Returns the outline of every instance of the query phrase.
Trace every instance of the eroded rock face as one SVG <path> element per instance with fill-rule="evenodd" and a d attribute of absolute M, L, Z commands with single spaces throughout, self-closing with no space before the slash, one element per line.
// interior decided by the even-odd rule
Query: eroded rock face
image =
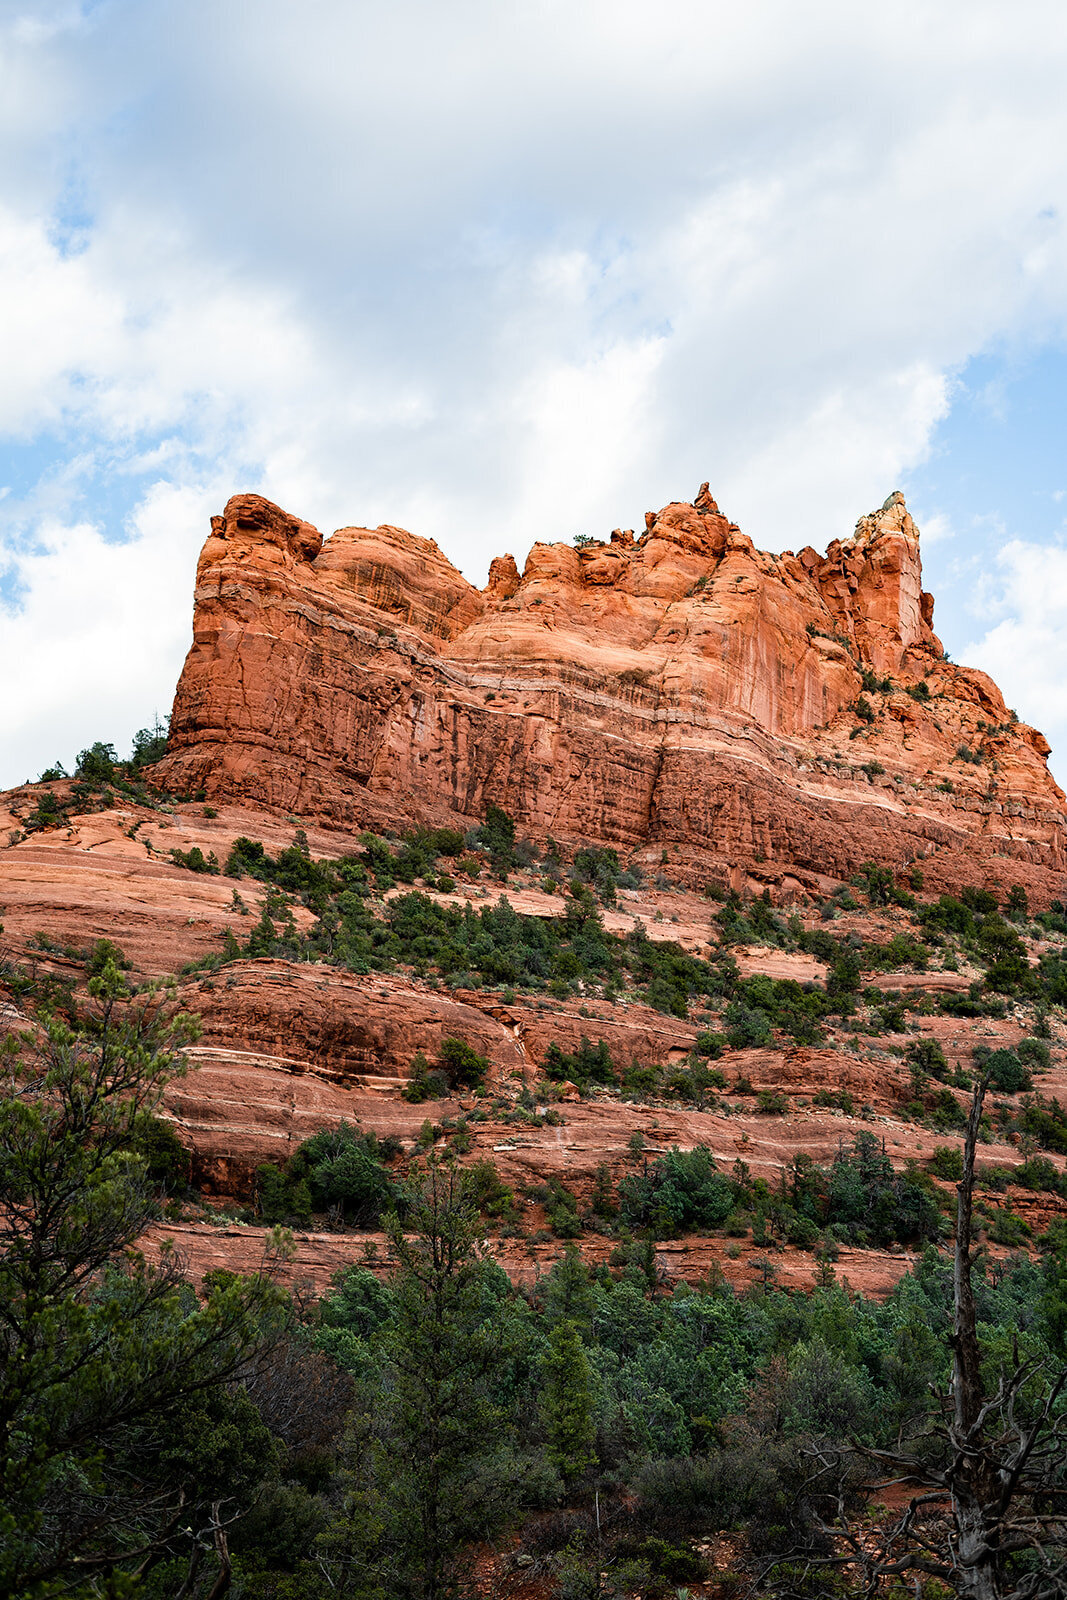
<path fill-rule="evenodd" d="M 254 802 L 343 826 L 480 820 L 489 801 L 504 806 L 531 836 L 682 848 L 690 871 L 742 870 L 773 880 L 790 867 L 842 877 L 870 858 L 899 868 L 921 858 L 928 885 L 950 887 L 982 877 L 1057 894 L 1066 864 L 1064 797 L 1047 771 L 1043 736 L 1016 722 L 986 675 L 948 662 L 932 629 L 933 599 L 922 590 L 918 532 L 899 493 L 826 552 L 764 554 L 721 513 L 704 484 L 694 504 L 677 502 L 647 516 L 643 535 L 621 530 L 579 550 L 563 543 L 534 545 L 521 578 L 511 557 L 496 558 L 484 592 L 470 585 L 432 542 L 395 527 L 341 529 L 323 544 L 316 530 L 255 495 L 237 496 L 215 520 L 198 567 L 192 646 L 176 694 L 168 754 L 156 774 L 173 789 Z M 864 669 L 889 689 L 863 688 Z"/>

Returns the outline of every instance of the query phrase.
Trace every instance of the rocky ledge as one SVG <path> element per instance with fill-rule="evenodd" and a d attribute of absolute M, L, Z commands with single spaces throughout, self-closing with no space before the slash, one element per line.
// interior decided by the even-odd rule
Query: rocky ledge
<path fill-rule="evenodd" d="M 198 565 L 192 645 L 177 689 L 169 748 L 156 779 L 174 791 L 262 805 L 341 827 L 477 822 L 490 802 L 503 806 L 532 837 L 663 849 L 682 857 L 692 878 L 718 871 L 731 882 L 814 887 L 820 875 L 841 879 L 869 858 L 902 870 L 920 862 L 929 889 L 1022 882 L 1039 901 L 1059 892 L 1067 863 L 1065 798 L 1048 771 L 1045 738 L 1016 719 L 987 675 L 949 662 L 932 628 L 933 598 L 922 589 L 918 531 L 899 493 L 826 551 L 764 553 L 719 511 L 705 484 L 695 500 L 648 514 L 641 537 L 619 529 L 603 542 L 535 544 L 520 575 L 511 556 L 498 557 L 481 592 L 429 541 L 394 526 L 342 528 L 325 541 L 317 530 L 256 495 L 235 496 L 215 519 Z"/>

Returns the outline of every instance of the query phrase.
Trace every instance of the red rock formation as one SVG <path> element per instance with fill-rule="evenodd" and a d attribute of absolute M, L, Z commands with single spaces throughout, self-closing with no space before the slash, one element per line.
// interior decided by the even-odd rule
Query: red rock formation
<path fill-rule="evenodd" d="M 842 877 L 870 857 L 899 868 L 921 857 L 928 886 L 1020 881 L 1047 897 L 1067 865 L 1064 797 L 1047 771 L 1043 736 L 1016 722 L 986 675 L 948 663 L 932 628 L 933 601 L 922 589 L 918 533 L 899 493 L 826 552 L 765 554 L 720 513 L 704 484 L 695 504 L 675 503 L 648 517 L 640 539 L 622 531 L 583 548 L 536 543 L 520 578 L 511 556 L 496 558 L 485 592 L 474 589 L 431 542 L 394 527 L 341 529 L 322 545 L 316 531 L 256 496 L 236 496 L 214 521 L 198 567 L 193 644 L 176 693 L 168 754 L 156 773 L 172 789 L 264 804 L 341 825 L 480 819 L 489 801 L 505 806 L 533 836 L 682 847 L 691 873 L 741 869 L 773 881 L 790 868 Z M 863 692 L 863 669 L 892 687 Z M 868 723 L 855 709 L 862 696 L 874 714 Z M 957 759 L 961 745 L 978 754 L 977 764 Z M 925 682 L 930 700 L 907 694 Z"/>

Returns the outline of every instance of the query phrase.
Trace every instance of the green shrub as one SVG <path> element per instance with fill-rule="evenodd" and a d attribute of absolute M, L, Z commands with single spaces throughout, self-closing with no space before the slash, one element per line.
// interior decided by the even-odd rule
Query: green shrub
<path fill-rule="evenodd" d="M 479 843 L 488 851 L 493 868 L 498 874 L 506 872 L 516 864 L 515 851 L 515 824 L 509 814 L 497 805 L 491 803 L 487 806 L 485 820 L 478 832 Z"/>
<path fill-rule="evenodd" d="M 135 1140 L 135 1148 L 144 1161 L 146 1175 L 150 1182 L 168 1194 L 188 1185 L 191 1172 L 191 1153 L 180 1141 L 171 1123 L 146 1112 L 138 1122 Z"/>
<path fill-rule="evenodd" d="M 301 1144 L 288 1164 L 286 1177 L 293 1184 L 306 1183 L 313 1209 L 324 1210 L 337 1206 L 346 1222 L 362 1226 L 377 1225 L 385 1212 L 404 1209 L 405 1196 L 382 1161 L 383 1148 L 373 1133 L 361 1133 L 343 1120 L 336 1130 L 323 1130 Z"/>
<path fill-rule="evenodd" d="M 726 1009 L 725 1016 L 727 1041 L 731 1048 L 740 1049 L 769 1046 L 773 1041 L 770 1020 L 765 1012 L 743 1004 L 739 1001 L 733 1001 Z"/>
<path fill-rule="evenodd" d="M 606 1042 L 601 1039 L 595 1047 L 583 1033 L 577 1051 L 572 1054 L 565 1054 L 554 1041 L 548 1046 L 541 1066 L 545 1076 L 555 1081 L 570 1081 L 581 1087 L 594 1083 L 606 1085 L 617 1082 L 618 1074 Z"/>
<path fill-rule="evenodd" d="M 1032 1086 L 1031 1074 L 1014 1051 L 1002 1048 L 991 1051 L 985 1046 L 976 1046 L 973 1052 L 974 1065 L 987 1076 L 995 1089 L 1006 1094 L 1014 1094 L 1029 1090 Z"/>
<path fill-rule="evenodd" d="M 786 1115 L 789 1109 L 789 1100 L 783 1092 L 764 1088 L 757 1093 L 757 1111 L 762 1114 L 771 1115 Z"/>
<path fill-rule="evenodd" d="M 1025 1102 L 1018 1120 L 1021 1131 L 1033 1137 L 1042 1147 L 1061 1154 L 1067 1154 L 1067 1112 L 1061 1102 L 1053 1098 L 1045 1098 L 1037 1094 Z"/>
<path fill-rule="evenodd" d="M 489 1064 L 487 1059 L 480 1055 L 464 1041 L 455 1037 L 449 1037 L 442 1040 L 438 1056 L 440 1070 L 445 1074 L 450 1088 L 480 1088 L 484 1083 Z"/>
<path fill-rule="evenodd" d="M 616 892 L 621 872 L 618 854 L 614 849 L 588 847 L 577 850 L 574 857 L 574 870 L 580 881 L 593 885 L 604 904 L 611 905 L 616 903 Z"/>
<path fill-rule="evenodd" d="M 1035 1071 L 1047 1070 L 1051 1063 L 1051 1052 L 1048 1044 L 1044 1039 L 1029 1037 L 1022 1040 L 1015 1046 L 1015 1053 L 1024 1066 Z"/>
<path fill-rule="evenodd" d="M 416 1054 L 411 1063 L 411 1077 L 401 1092 L 404 1099 L 413 1104 L 420 1104 L 430 1099 L 443 1099 L 449 1095 L 449 1081 L 446 1073 L 439 1068 L 433 1068 L 421 1049 Z"/>
<path fill-rule="evenodd" d="M 440 828 L 432 832 L 430 836 L 430 842 L 435 854 L 441 855 L 451 858 L 455 858 L 463 854 L 465 847 L 464 834 L 457 830 L 446 828 Z"/>
<path fill-rule="evenodd" d="M 310 1190 L 305 1179 L 295 1180 L 282 1169 L 272 1163 L 265 1163 L 256 1168 L 254 1202 L 257 1215 L 265 1224 L 305 1224 L 311 1219 L 312 1207 Z"/>
<path fill-rule="evenodd" d="M 929 1168 L 934 1175 L 946 1181 L 959 1182 L 963 1175 L 963 1158 L 961 1146 L 940 1145 L 936 1147 L 929 1161 Z"/>
<path fill-rule="evenodd" d="M 175 848 L 168 852 L 175 865 L 196 873 L 219 874 L 220 868 L 216 855 L 212 850 L 206 858 L 200 846 L 193 846 L 187 853 Z"/>
<path fill-rule="evenodd" d="M 471 1164 L 465 1171 L 466 1191 L 473 1204 L 484 1215 L 506 1221 L 516 1221 L 519 1215 L 513 1190 L 502 1182 L 494 1162 L 487 1158 L 483 1158 Z"/>
<path fill-rule="evenodd" d="M 758 974 L 736 985 L 736 998 L 726 1012 L 727 1024 L 736 1018 L 735 1029 L 751 1028 L 751 1023 L 742 1020 L 742 1013 L 762 1012 L 771 1025 L 787 1033 L 798 1043 L 815 1044 L 825 1036 L 821 1020 L 833 1009 L 831 1001 L 814 984 L 802 985 L 794 980 L 778 980 Z"/>
<path fill-rule="evenodd" d="M 704 1145 L 687 1152 L 674 1148 L 658 1160 L 647 1174 L 626 1176 L 619 1184 L 620 1217 L 627 1226 L 649 1227 L 659 1236 L 675 1234 L 697 1228 L 719 1227 L 734 1208 L 734 1188 L 718 1170 L 710 1151 Z"/>
<path fill-rule="evenodd" d="M 995 1210 L 989 1234 L 995 1243 L 1010 1248 L 1018 1248 L 1032 1237 L 1032 1230 L 1026 1220 L 1007 1207 Z"/>
<path fill-rule="evenodd" d="M 1033 1155 L 1015 1168 L 1012 1177 L 1013 1181 L 1036 1192 L 1064 1194 L 1067 1189 L 1067 1184 L 1052 1161 L 1047 1156 Z"/>
<path fill-rule="evenodd" d="M 967 1118 L 959 1102 L 950 1090 L 946 1088 L 940 1091 L 926 1108 L 929 1119 L 935 1129 L 942 1131 L 965 1127 Z"/>
<path fill-rule="evenodd" d="M 75 775 L 79 779 L 91 783 L 110 783 L 115 781 L 118 758 L 114 748 L 110 743 L 95 742 L 92 746 L 78 753 Z"/>
<path fill-rule="evenodd" d="M 924 1038 L 910 1043 L 907 1050 L 908 1060 L 923 1074 L 944 1082 L 948 1076 L 948 1064 L 942 1047 L 936 1039 Z"/>
<path fill-rule="evenodd" d="M 544 1206 L 549 1225 L 556 1237 L 567 1240 L 578 1238 L 583 1230 L 579 1215 L 577 1198 L 558 1177 L 552 1175 L 543 1184 L 532 1186 L 526 1190 L 527 1196 Z"/>

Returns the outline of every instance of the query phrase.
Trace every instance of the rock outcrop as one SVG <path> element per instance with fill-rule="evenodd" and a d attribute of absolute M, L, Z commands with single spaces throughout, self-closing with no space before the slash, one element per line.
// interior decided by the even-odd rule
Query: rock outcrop
<path fill-rule="evenodd" d="M 256 495 L 235 496 L 215 519 L 198 566 L 192 646 L 177 690 L 168 753 L 155 772 L 171 790 L 259 804 L 344 827 L 479 821 L 490 801 L 505 807 L 531 836 L 679 850 L 691 875 L 716 870 L 774 883 L 787 871 L 844 878 L 867 858 L 901 869 L 921 859 L 928 886 L 1021 881 L 1039 894 L 1058 893 L 1067 863 L 1064 797 L 1047 770 L 1044 737 L 1016 721 L 988 676 L 948 662 L 932 629 L 933 599 L 922 590 L 918 532 L 899 493 L 826 552 L 765 554 L 721 513 L 704 485 L 693 504 L 677 502 L 647 516 L 642 536 L 618 529 L 604 542 L 535 544 L 520 575 L 510 555 L 495 559 L 485 591 L 475 589 L 432 542 L 395 527 L 343 528 L 329 538 Z"/>

